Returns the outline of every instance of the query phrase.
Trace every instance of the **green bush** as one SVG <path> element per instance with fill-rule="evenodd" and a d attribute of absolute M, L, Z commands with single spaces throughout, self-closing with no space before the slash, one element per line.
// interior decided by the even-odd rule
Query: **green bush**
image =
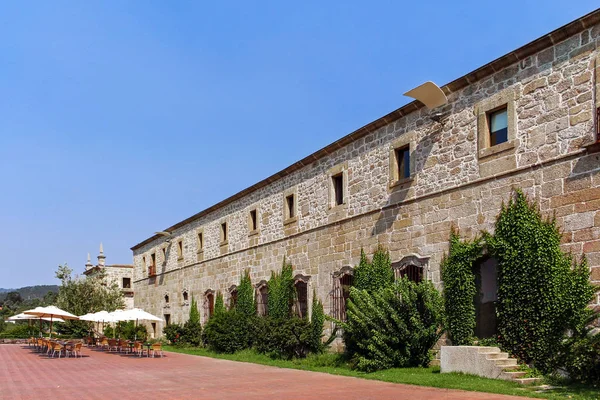
<path fill-rule="evenodd" d="M 311 324 L 310 348 L 311 352 L 316 353 L 322 352 L 325 347 L 322 340 L 323 334 L 323 329 L 325 320 L 325 316 L 324 312 L 323 305 L 317 297 L 315 292 L 313 292 L 312 311 L 310 324 Z"/>
<path fill-rule="evenodd" d="M 289 359 L 296 358 L 304 358 L 314 347 L 313 332 L 310 321 L 305 318 L 301 318 L 293 316 L 282 319 L 276 319 L 269 317 L 261 318 L 257 318 L 256 323 L 256 334 L 255 347 L 257 351 L 275 358 Z"/>
<path fill-rule="evenodd" d="M 361 248 L 361 257 L 359 265 L 355 268 L 354 275 L 354 287 L 360 290 L 365 290 L 368 292 L 373 292 L 385 287 L 388 287 L 392 285 L 394 281 L 394 275 L 391 266 L 391 262 L 389 252 L 381 246 L 378 247 L 373 256 L 372 262 L 369 262 L 363 250 Z"/>
<path fill-rule="evenodd" d="M 255 292 L 253 287 L 251 281 L 249 270 L 246 270 L 240 281 L 238 288 L 238 294 L 237 303 L 235 307 L 236 310 L 250 318 L 256 315 Z"/>
<path fill-rule="evenodd" d="M 225 312 L 226 308 L 225 308 L 223 295 L 219 290 L 216 295 L 215 303 L 214 308 L 214 315 L 216 315 Z"/>
<path fill-rule="evenodd" d="M 8 338 L 13 339 L 22 338 L 28 338 L 34 336 L 39 336 L 39 327 L 33 324 L 30 326 L 26 324 L 19 323 L 13 324 L 8 323 L 4 331 L 0 333 L 0 338 Z"/>
<path fill-rule="evenodd" d="M 204 341 L 208 347 L 217 352 L 224 353 L 231 353 L 251 347 L 253 336 L 253 325 L 251 319 L 256 317 L 248 317 L 244 314 L 235 310 L 233 310 L 216 313 L 213 316 L 204 327 L 203 335 Z"/>
<path fill-rule="evenodd" d="M 193 346 L 200 346 L 202 342 L 202 327 L 200 321 L 200 315 L 198 310 L 197 303 L 193 296 L 192 297 L 190 308 L 189 317 L 183 326 L 183 333 L 181 337 L 181 342 L 186 343 Z"/>
<path fill-rule="evenodd" d="M 294 291 L 293 272 L 292 265 L 286 262 L 284 257 L 281 273 L 273 272 L 268 283 L 268 314 L 273 319 L 283 319 L 289 317 L 291 313 L 292 302 L 294 297 Z"/>
<path fill-rule="evenodd" d="M 175 345 L 179 344 L 183 342 L 184 330 L 183 326 L 175 323 L 171 323 L 163 328 L 163 333 L 167 341 Z"/>
<path fill-rule="evenodd" d="M 351 287 L 351 300 L 348 305 L 347 322 L 342 325 L 347 335 L 353 339 L 354 345 L 350 354 L 355 368 L 367 372 L 389 368 L 427 366 L 431 359 L 431 349 L 441 336 L 443 325 L 443 304 L 441 296 L 431 282 L 425 281 L 418 284 L 403 278 L 391 286 L 372 292 Z"/>
<path fill-rule="evenodd" d="M 444 283 L 443 294 L 447 324 L 447 331 L 454 345 L 470 345 L 473 339 L 476 322 L 476 313 L 474 300 L 477 291 L 473 269 L 474 264 L 482 255 L 481 238 L 473 241 L 461 241 L 458 232 L 452 229 L 450 236 L 449 254 L 443 257 L 441 265 L 441 276 Z"/>
<path fill-rule="evenodd" d="M 583 324 L 575 328 L 571 336 L 564 341 L 561 348 L 561 367 L 566 370 L 572 380 L 583 383 L 596 385 L 600 385 L 600 333 L 592 334 L 591 323 L 599 317 L 599 313 L 594 313 L 588 310 L 588 316 L 582 320 Z"/>
<path fill-rule="evenodd" d="M 507 206 L 503 205 L 496 222 L 495 233 L 485 235 L 486 243 L 491 255 L 498 259 L 498 296 L 497 309 L 499 341 L 510 353 L 527 363 L 533 362 L 536 368 L 545 373 L 552 372 L 558 365 L 557 355 L 567 329 L 579 324 L 587 306 L 592 299 L 595 289 L 589 282 L 589 271 L 585 259 L 573 268 L 572 257 L 563 253 L 560 248 L 561 235 L 554 219 L 543 219 L 535 206 L 528 202 L 522 191 L 518 190 Z"/>

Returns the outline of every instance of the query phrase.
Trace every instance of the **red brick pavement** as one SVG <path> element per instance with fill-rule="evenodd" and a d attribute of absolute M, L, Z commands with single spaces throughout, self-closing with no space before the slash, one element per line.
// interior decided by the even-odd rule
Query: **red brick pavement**
<path fill-rule="evenodd" d="M 23 345 L 0 345 L 0 399 L 133 399 L 137 400 L 166 399 L 378 399 L 510 400 L 523 398 L 498 395 L 395 384 L 319 373 L 286 369 L 172 353 L 166 353 L 164 358 L 143 358 L 83 349 L 84 357 L 79 359 L 49 359 L 33 352 Z"/>

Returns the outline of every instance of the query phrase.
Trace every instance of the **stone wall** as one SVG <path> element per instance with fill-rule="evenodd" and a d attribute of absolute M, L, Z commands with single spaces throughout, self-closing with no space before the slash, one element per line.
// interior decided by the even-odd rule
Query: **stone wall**
<path fill-rule="evenodd" d="M 594 26 L 519 61 L 456 92 L 448 93 L 449 103 L 441 109 L 443 117 L 439 123 L 430 118 L 431 111 L 421 108 L 383 127 L 244 197 L 173 230 L 168 244 L 163 237 L 134 248 L 135 305 L 157 315 L 170 314 L 172 322 L 184 322 L 190 305 L 181 298 L 184 289 L 201 301 L 207 289 L 223 291 L 227 300 L 227 289 L 238 282 L 243 269 L 250 268 L 253 284 L 269 277 L 271 271 L 280 268 L 284 255 L 289 258 L 297 274 L 310 275 L 309 294 L 314 289 L 328 311 L 331 306 L 332 274 L 343 267 L 357 265 L 361 247 L 371 253 L 379 243 L 389 248 L 393 262 L 411 254 L 430 257 L 425 274 L 435 283 L 440 284 L 439 264 L 447 245 L 450 226 L 457 225 L 464 236 L 472 236 L 484 230 L 491 230 L 502 201 L 507 201 L 513 186 L 522 188 L 539 202 L 543 213 L 556 212 L 559 224 L 564 230 L 564 248 L 578 254 L 586 252 L 592 266 L 592 279 L 600 282 L 600 200 L 599 156 L 584 147 L 595 141 L 594 123 L 596 91 L 595 82 L 600 27 Z M 509 104 L 509 142 L 489 148 L 482 141 L 482 115 L 499 104 Z M 390 149 L 409 144 L 411 155 L 411 179 L 396 183 L 390 181 Z M 331 175 L 342 171 L 346 177 L 346 203 L 332 208 L 330 196 Z M 284 195 L 296 193 L 298 216 L 295 222 L 284 224 Z M 248 212 L 255 208 L 258 212 L 259 233 L 249 235 Z M 158 276 L 149 278 L 147 272 L 152 253 L 156 254 Z M 227 244 L 221 244 L 220 226 L 227 221 L 229 234 Z M 205 246 L 199 252 L 197 234 L 201 229 Z M 164 294 L 169 294 L 170 303 L 165 305 Z M 182 240 L 182 255 L 176 248 Z"/>

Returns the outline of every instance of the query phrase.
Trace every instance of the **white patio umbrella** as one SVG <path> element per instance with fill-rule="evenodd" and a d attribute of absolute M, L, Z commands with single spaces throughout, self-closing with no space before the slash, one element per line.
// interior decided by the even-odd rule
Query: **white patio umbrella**
<path fill-rule="evenodd" d="M 10 317 L 7 319 L 11 321 L 30 320 L 35 320 L 40 319 L 46 321 L 50 321 L 50 318 L 46 317 L 40 317 L 33 315 L 21 313 Z M 60 318 L 54 318 L 54 322 L 64 322 L 64 320 Z"/>
<path fill-rule="evenodd" d="M 77 320 L 78 316 L 74 315 L 55 306 L 49 306 L 45 307 L 38 307 L 32 310 L 24 311 L 24 314 L 35 315 L 41 318 L 50 318 L 50 338 L 52 335 L 52 329 L 53 319 L 57 317 L 63 319 L 63 320 L 68 319 Z"/>
<path fill-rule="evenodd" d="M 125 320 L 136 320 L 135 326 L 137 327 L 139 320 L 148 321 L 155 321 L 162 322 L 163 319 L 153 315 L 139 308 L 132 308 L 134 309 L 127 310 L 122 313 L 121 318 L 126 318 Z M 134 338 L 137 339 L 137 333 Z"/>
<path fill-rule="evenodd" d="M 110 313 L 104 310 L 94 313 L 89 313 L 79 317 L 80 320 L 95 322 L 98 323 L 96 324 L 102 323 L 104 330 L 104 324 L 106 323 L 115 322 L 115 320 Z M 98 325 L 97 328 L 98 330 Z"/>

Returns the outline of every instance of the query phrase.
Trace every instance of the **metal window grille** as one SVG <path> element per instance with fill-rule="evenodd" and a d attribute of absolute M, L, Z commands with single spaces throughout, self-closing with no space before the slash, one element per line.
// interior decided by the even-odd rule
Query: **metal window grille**
<path fill-rule="evenodd" d="M 332 316 L 336 319 L 342 321 L 346 321 L 347 302 L 349 297 L 350 292 L 350 288 L 353 283 L 353 275 L 349 274 L 343 274 L 333 280 L 334 285 L 332 293 L 333 307 L 332 312 Z"/>
<path fill-rule="evenodd" d="M 423 279 L 423 268 L 413 264 L 404 265 L 399 267 L 394 267 L 394 271 L 395 279 L 397 280 L 401 278 L 406 277 L 410 280 L 417 283 L 421 282 Z"/>

